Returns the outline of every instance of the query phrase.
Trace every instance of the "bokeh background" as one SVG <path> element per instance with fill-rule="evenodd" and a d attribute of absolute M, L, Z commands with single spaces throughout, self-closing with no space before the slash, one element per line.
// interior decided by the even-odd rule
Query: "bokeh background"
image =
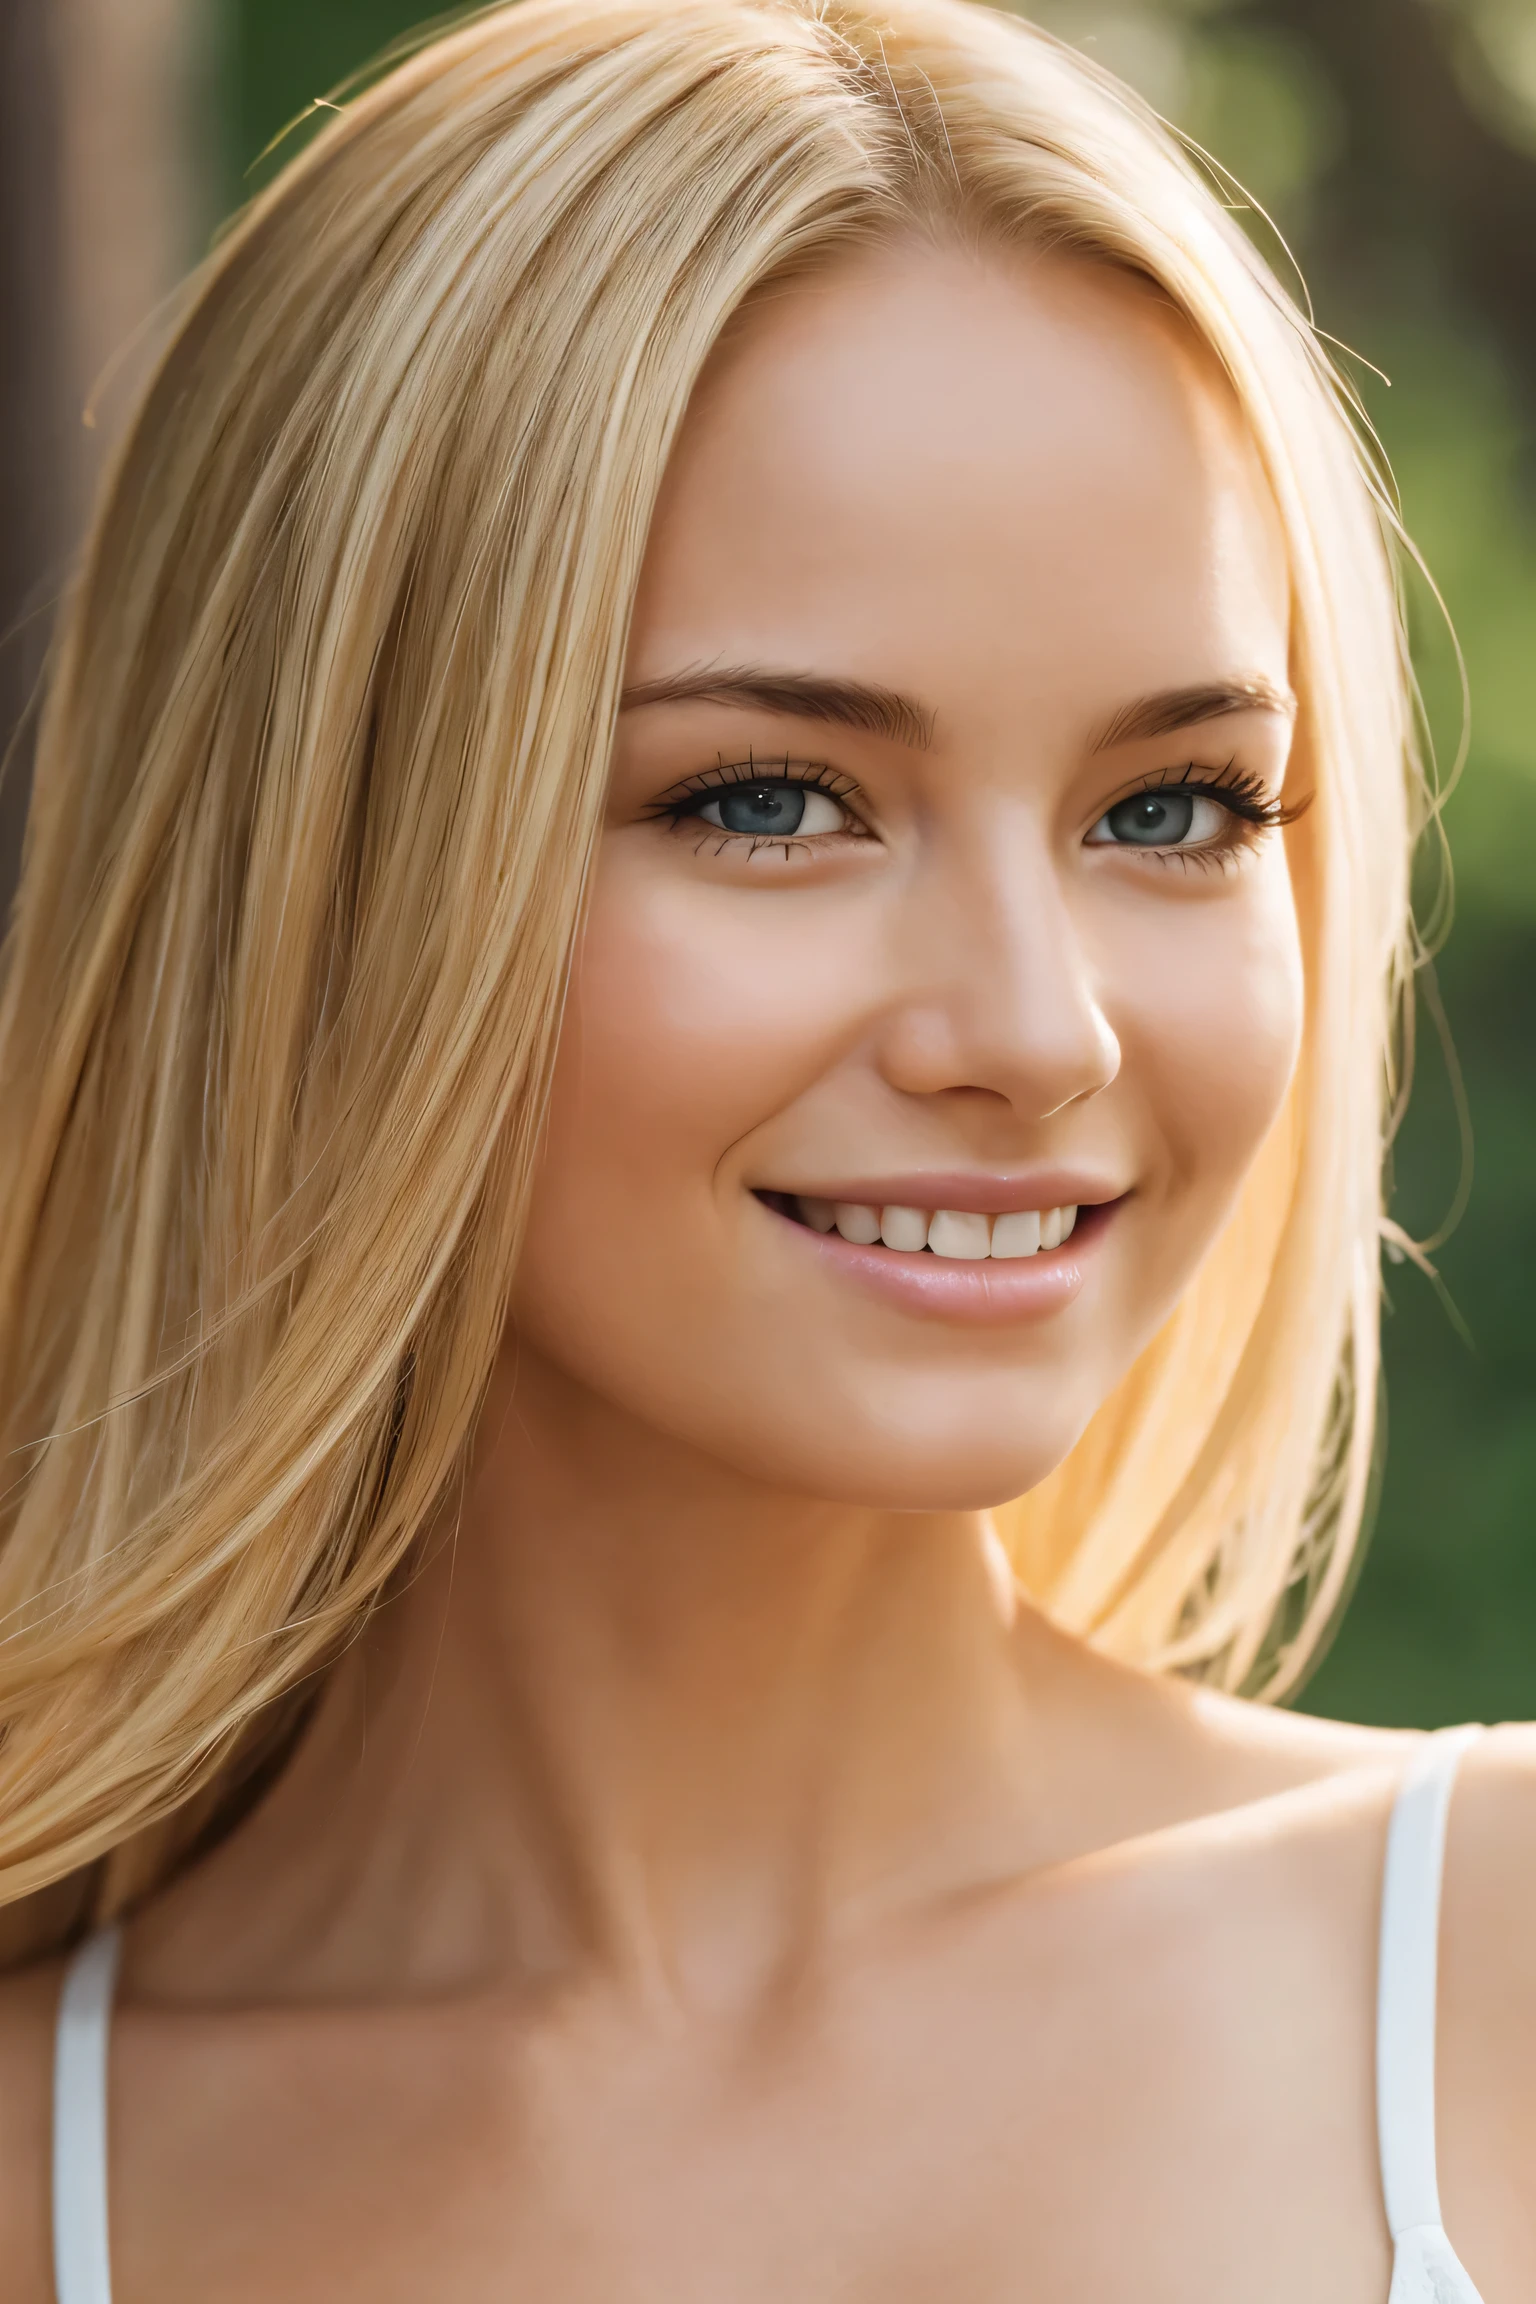
<path fill-rule="evenodd" d="M 1283 272 L 1300 273 L 1391 457 L 1406 516 L 1460 636 L 1472 695 L 1471 743 L 1444 817 L 1455 862 L 1455 924 L 1422 988 L 1419 1078 L 1396 1158 L 1396 1218 L 1419 1239 L 1457 1219 L 1427 1278 L 1409 1261 L 1389 1268 L 1387 1447 L 1376 1522 L 1349 1611 L 1302 1701 L 1307 1707 L 1395 1725 L 1536 1714 L 1536 0 L 1036 0 L 1035 17 L 1117 70 L 1232 174 L 1231 202 Z M 423 13 L 411 0 L 0 0 L 0 741 L 23 721 L 61 577 L 162 300 L 219 223 L 273 167 L 272 139 Z M 1462 708 L 1456 659 L 1427 585 L 1412 604 L 1422 683 L 1443 769 L 1458 757 Z M 25 729 L 0 792 L 0 897 L 13 873 L 25 790 Z"/>

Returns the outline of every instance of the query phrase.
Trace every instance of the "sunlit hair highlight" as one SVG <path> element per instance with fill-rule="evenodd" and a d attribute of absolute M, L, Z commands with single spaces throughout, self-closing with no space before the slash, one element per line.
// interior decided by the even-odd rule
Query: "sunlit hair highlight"
<path fill-rule="evenodd" d="M 117 463 L 57 645 L 0 1016 L 0 1615 L 0 1901 L 28 1900 L 18 1941 L 47 1942 L 143 1893 L 237 1800 L 242 1774 L 401 1569 L 456 1478 L 497 1347 L 601 800 L 631 607 L 653 502 L 695 379 L 733 314 L 770 280 L 903 230 L 1050 249 L 1137 273 L 1179 309 L 1225 370 L 1274 490 L 1292 571 L 1300 781 L 1317 796 L 1288 839 L 1308 970 L 1306 1045 L 1290 1102 L 1223 1236 L 1174 1317 L 1045 1488 L 997 1515 L 1026 1586 L 1063 1621 L 1123 1657 L 1279 1693 L 1293 1680 L 1338 1598 L 1367 1494 L 1375 1388 L 1382 1137 L 1407 953 L 1407 863 L 1419 815 L 1386 509 L 1322 348 L 1179 146 L 1115 81 L 1024 24 L 949 0 L 528 0 L 479 14 L 345 105 L 222 241 L 198 278 Z"/>

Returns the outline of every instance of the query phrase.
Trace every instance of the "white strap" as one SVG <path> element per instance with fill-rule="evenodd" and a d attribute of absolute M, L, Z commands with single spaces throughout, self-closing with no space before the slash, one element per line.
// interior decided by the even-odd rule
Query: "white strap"
<path fill-rule="evenodd" d="M 53 2212 L 56 2304 L 112 2304 L 108 2228 L 107 2094 L 108 2047 L 120 1938 L 117 1928 L 108 1928 L 88 1939 L 71 1960 L 62 1986 L 56 2035 L 53 2138 Z"/>
<path fill-rule="evenodd" d="M 1435 2051 L 1439 1917 L 1447 1816 L 1459 1761 L 1482 1728 L 1471 1726 L 1442 1731 L 1427 1739 L 1408 1769 L 1395 1802 L 1389 1830 L 1382 1894 L 1377 2027 L 1377 2106 L 1382 2182 L 1388 2223 L 1394 2242 L 1412 2229 L 1441 2227 L 1436 2160 L 1435 2101 Z"/>
<path fill-rule="evenodd" d="M 1438 2224 L 1407 2229 L 1398 2239 L 1388 2304 L 1481 2304 L 1480 2295 Z"/>

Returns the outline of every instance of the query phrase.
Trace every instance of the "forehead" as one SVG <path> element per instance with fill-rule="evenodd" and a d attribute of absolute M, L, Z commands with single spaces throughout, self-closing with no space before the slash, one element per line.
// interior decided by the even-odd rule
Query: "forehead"
<path fill-rule="evenodd" d="M 645 680 L 688 664 L 749 660 L 855 674 L 932 695 L 946 721 L 1020 706 L 1068 720 L 1124 693 L 1218 676 L 1237 663 L 1285 681 L 1288 588 L 1277 518 L 1227 386 L 1176 320 L 1139 286 L 1086 263 L 902 246 L 860 256 L 753 306 L 705 373 L 679 438 L 654 520 L 635 624 L 630 677 Z"/>

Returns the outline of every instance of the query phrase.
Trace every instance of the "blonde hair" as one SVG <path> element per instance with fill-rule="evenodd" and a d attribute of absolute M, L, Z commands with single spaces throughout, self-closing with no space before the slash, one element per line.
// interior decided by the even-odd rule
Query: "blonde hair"
<path fill-rule="evenodd" d="M 530 0 L 480 13 L 346 105 L 223 240 L 199 277 L 117 463 L 57 645 L 0 1019 L 0 1399 L 8 1476 L 0 1535 L 0 1902 L 31 1898 L 36 1942 L 146 1890 L 234 1801 L 249 1757 L 388 1587 L 460 1466 L 497 1347 L 604 778 L 633 595 L 661 473 L 699 371 L 732 315 L 767 281 L 866 239 L 912 229 L 1063 250 L 1151 281 L 1220 362 L 1265 465 L 1290 553 L 1301 772 L 1317 801 L 1289 835 L 1309 981 L 1305 1047 L 1291 1099 L 1233 1218 L 1174 1317 L 1044 1488 L 998 1515 L 1026 1585 L 1061 1621 L 1124 1657 L 1276 1692 L 1290 1683 L 1337 1600 L 1367 1491 L 1375 1386 L 1382 1142 L 1407 952 L 1407 867 L 1417 814 L 1387 507 L 1321 347 L 1175 140 L 1108 76 L 1022 22 L 944 0 Z"/>

